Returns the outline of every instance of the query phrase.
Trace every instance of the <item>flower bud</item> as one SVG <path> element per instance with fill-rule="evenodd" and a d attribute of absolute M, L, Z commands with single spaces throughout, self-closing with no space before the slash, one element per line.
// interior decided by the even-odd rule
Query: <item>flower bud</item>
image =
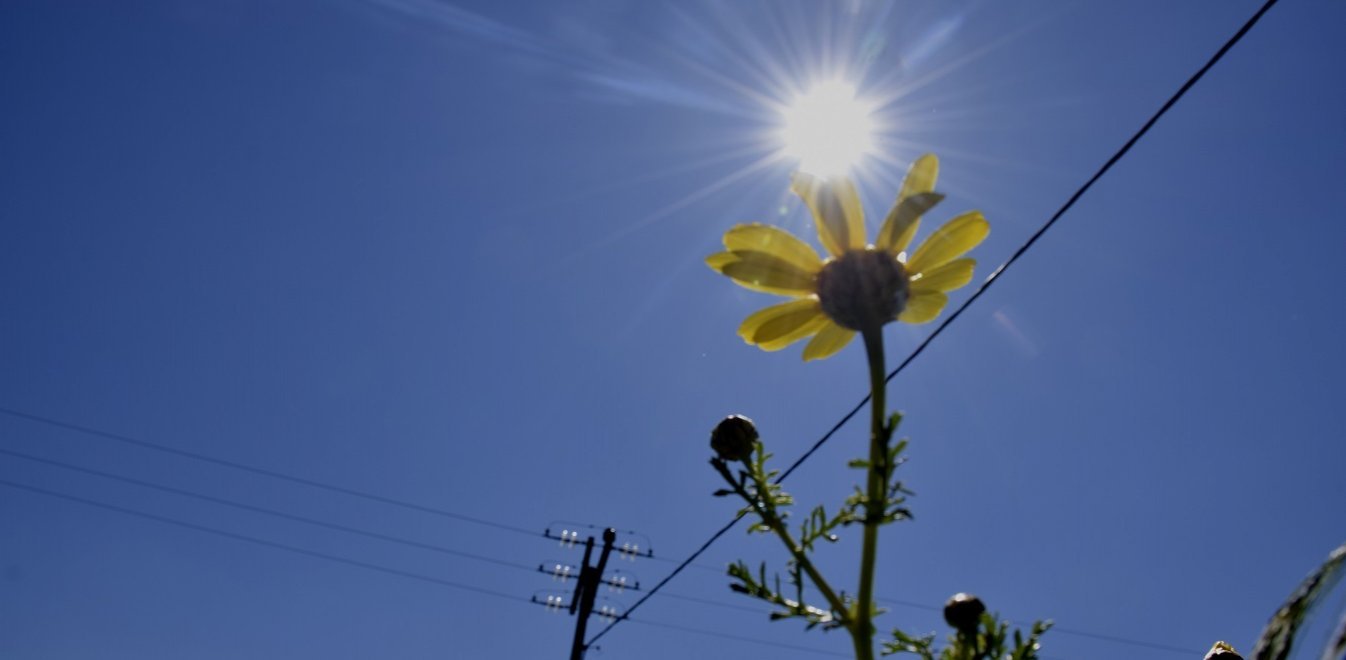
<path fill-rule="evenodd" d="M 943 612 L 945 621 L 951 626 L 965 634 L 974 634 L 978 628 L 982 614 L 987 610 L 981 600 L 975 596 L 965 593 L 957 593 L 946 602 Z"/>
<path fill-rule="evenodd" d="M 1236 652 L 1232 645 L 1222 641 L 1217 641 L 1211 648 L 1205 657 L 1205 660 L 1243 660 L 1242 656 Z"/>
<path fill-rule="evenodd" d="M 718 424 L 711 434 L 711 446 L 721 460 L 732 462 L 748 460 L 752 453 L 755 443 L 759 436 L 751 420 L 739 415 L 732 415 L 727 417 Z"/>

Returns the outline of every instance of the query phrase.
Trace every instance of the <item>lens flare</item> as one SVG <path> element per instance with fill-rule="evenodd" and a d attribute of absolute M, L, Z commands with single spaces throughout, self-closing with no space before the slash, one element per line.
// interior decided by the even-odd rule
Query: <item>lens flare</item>
<path fill-rule="evenodd" d="M 839 80 L 820 82 L 783 111 L 784 125 L 782 131 L 785 156 L 799 160 L 799 170 L 821 176 L 845 175 L 873 150 L 871 107 L 857 97 L 855 87 Z"/>

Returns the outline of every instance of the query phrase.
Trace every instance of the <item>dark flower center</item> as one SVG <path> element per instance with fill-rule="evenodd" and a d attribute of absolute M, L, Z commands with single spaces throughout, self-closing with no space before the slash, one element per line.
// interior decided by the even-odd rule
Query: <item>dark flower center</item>
<path fill-rule="evenodd" d="M 896 319 L 905 307 L 909 296 L 909 281 L 903 265 L 891 254 L 882 250 L 865 249 L 848 251 L 825 265 L 817 276 L 817 290 L 822 309 L 834 322 L 846 328 L 858 331 L 877 328 Z"/>

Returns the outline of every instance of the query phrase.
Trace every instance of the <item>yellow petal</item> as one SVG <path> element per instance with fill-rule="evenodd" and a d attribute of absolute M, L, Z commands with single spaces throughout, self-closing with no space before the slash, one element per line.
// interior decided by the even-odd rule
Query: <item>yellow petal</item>
<path fill-rule="evenodd" d="M 750 344 L 753 336 L 763 324 L 781 316 L 787 315 L 799 310 L 812 310 L 817 302 L 810 298 L 801 298 L 761 309 L 749 315 L 739 326 L 737 334 Z"/>
<path fill-rule="evenodd" d="M 815 334 L 829 321 L 825 315 L 820 312 L 810 320 L 789 333 L 770 341 L 758 343 L 759 348 L 768 351 L 776 351 L 784 348 L 804 338 Z"/>
<path fill-rule="evenodd" d="M 817 331 L 826 320 L 818 301 L 811 297 L 775 305 L 761 310 L 749 316 L 740 326 L 738 333 L 747 343 L 757 345 L 764 350 L 771 351 L 779 350 Z"/>
<path fill-rule="evenodd" d="M 939 166 L 937 157 L 933 154 L 924 154 L 912 163 L 905 176 L 898 198 L 899 202 L 908 197 L 919 193 L 932 192 L 936 183 Z"/>
<path fill-rule="evenodd" d="M 989 224 L 979 211 L 972 211 L 956 217 L 937 230 L 915 252 L 907 264 L 907 271 L 912 274 L 926 272 L 945 264 L 960 256 L 983 241 L 989 233 Z"/>
<path fill-rule="evenodd" d="M 927 204 L 920 200 L 912 201 L 919 195 L 933 193 L 938 174 L 938 158 L 933 154 L 924 154 L 911 164 L 905 176 L 897 198 L 879 233 L 875 245 L 896 254 L 906 250 L 919 224 L 921 216 L 943 198 L 942 196 Z"/>
<path fill-rule="evenodd" d="M 843 328 L 832 321 L 828 319 L 816 335 L 806 346 L 803 352 L 803 359 L 807 361 L 823 359 L 832 355 L 844 348 L 855 336 L 855 331 Z"/>
<path fill-rule="evenodd" d="M 875 246 L 895 254 L 905 251 L 917 229 L 922 215 L 945 198 L 942 194 L 931 192 L 922 192 L 900 198 L 894 205 L 885 220 L 876 239 Z"/>
<path fill-rule="evenodd" d="M 821 243 L 834 256 L 839 256 L 848 249 L 858 249 L 865 247 L 865 236 L 863 210 L 855 187 L 849 179 L 842 177 L 823 179 L 807 173 L 797 172 L 792 177 L 792 190 L 803 199 L 812 211 Z"/>
<path fill-rule="evenodd" d="M 911 282 L 912 293 L 927 291 L 945 292 L 960 288 L 971 281 L 976 263 L 973 258 L 959 258 L 924 273 L 920 273 L 920 277 Z"/>
<path fill-rule="evenodd" d="M 754 223 L 737 225 L 725 233 L 723 240 L 726 248 L 732 251 L 755 251 L 770 254 L 790 263 L 808 272 L 815 273 L 821 268 L 821 259 L 813 248 L 785 230 L 769 225 Z"/>
<path fill-rule="evenodd" d="M 723 273 L 723 269 L 727 264 L 735 262 L 739 260 L 737 256 L 730 252 L 719 252 L 711 255 L 705 258 L 705 263 L 713 270 L 717 272 Z"/>
<path fill-rule="evenodd" d="M 723 264 L 718 270 L 744 287 L 769 293 L 794 296 L 808 295 L 815 292 L 815 274 L 801 269 L 794 265 L 771 254 L 753 251 L 736 251 L 730 252 L 736 259 Z"/>
<path fill-rule="evenodd" d="M 904 310 L 898 316 L 899 321 L 912 324 L 922 324 L 931 321 L 937 317 L 947 303 L 947 296 L 943 293 L 936 291 L 913 291 Z"/>

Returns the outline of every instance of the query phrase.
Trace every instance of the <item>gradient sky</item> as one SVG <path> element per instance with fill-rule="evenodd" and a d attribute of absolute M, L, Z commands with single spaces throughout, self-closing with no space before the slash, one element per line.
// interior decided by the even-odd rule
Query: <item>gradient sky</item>
<path fill-rule="evenodd" d="M 796 458 L 865 393 L 865 369 L 859 344 L 822 363 L 748 347 L 733 333 L 740 319 L 774 299 L 733 286 L 701 263 L 735 222 L 771 221 L 813 239 L 806 211 L 786 191 L 792 163 L 773 157 L 777 107 L 813 80 L 844 72 L 882 106 L 883 148 L 859 175 L 871 221 L 885 212 L 908 162 L 927 150 L 941 155 L 943 202 L 922 231 L 967 208 L 984 210 L 993 233 L 975 252 L 983 278 L 1060 205 L 1261 3 L 1217 2 L 463 2 L 372 0 L 87 3 L 9 0 L 0 10 L 0 407 L 485 520 L 495 527 L 399 508 L 0 413 L 0 481 L 0 505 L 0 656 L 7 658 L 564 658 L 574 621 L 525 601 L 559 585 L 527 567 L 580 556 L 536 535 L 561 520 L 639 531 L 659 558 L 618 565 L 650 586 L 734 514 L 707 464 L 707 431 L 726 413 L 751 415 L 782 464 Z M 884 529 L 877 593 L 893 606 L 879 626 L 943 632 L 934 608 L 955 591 L 972 591 L 1011 619 L 1055 618 L 1044 652 L 1053 659 L 1196 658 L 1217 638 L 1246 649 L 1296 583 L 1346 536 L 1346 459 L 1340 415 L 1346 359 L 1340 268 L 1346 201 L 1346 3 L 1285 0 L 1055 228 L 894 383 L 888 398 L 906 417 L 915 521 Z M 600 658 L 822 657 L 850 649 L 844 634 L 806 633 L 727 590 L 721 567 L 732 559 L 782 561 L 774 541 L 735 530 L 601 642 Z M 844 462 L 864 452 L 865 425 L 853 422 L 786 483 L 802 504 L 840 502 L 856 478 Z M 496 560 L 491 563 L 262 514 L 21 458 L 19 453 Z M 33 488 L 303 550 L 309 555 L 58 498 Z M 859 547 L 852 533 L 820 561 L 850 585 Z M 889 363 L 907 354 L 931 326 L 888 327 Z M 1081 631 L 1191 651 L 1187 654 L 1082 636 Z M 396 575 L 321 555 L 439 580 Z"/>

